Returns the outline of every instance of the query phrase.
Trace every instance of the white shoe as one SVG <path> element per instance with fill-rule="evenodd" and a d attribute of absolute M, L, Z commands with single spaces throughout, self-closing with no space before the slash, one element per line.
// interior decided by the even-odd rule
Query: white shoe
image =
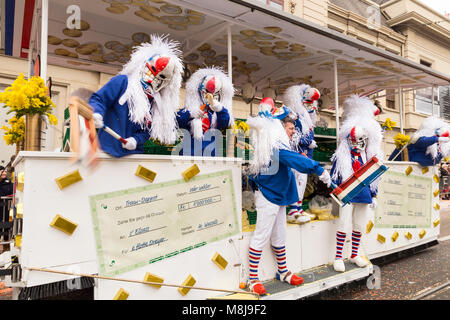
<path fill-rule="evenodd" d="M 338 259 L 334 261 L 333 266 L 334 270 L 338 272 L 345 272 L 345 267 L 344 263 L 342 259 Z"/>
<path fill-rule="evenodd" d="M 350 258 L 350 262 L 351 262 L 357 265 L 357 266 L 362 268 L 367 266 L 367 261 L 360 256 L 357 256 L 353 258 Z"/>
<path fill-rule="evenodd" d="M 292 214 L 294 215 L 287 215 L 287 223 L 295 224 L 299 223 L 298 222 L 296 218 L 296 215 Z"/>
<path fill-rule="evenodd" d="M 305 214 L 303 213 L 301 214 L 299 214 L 297 218 L 297 223 L 301 224 L 306 223 L 311 221 L 311 218 Z"/>

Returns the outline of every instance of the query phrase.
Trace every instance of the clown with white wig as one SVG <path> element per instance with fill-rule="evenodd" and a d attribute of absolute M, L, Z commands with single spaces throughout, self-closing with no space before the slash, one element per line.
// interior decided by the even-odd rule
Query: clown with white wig
<path fill-rule="evenodd" d="M 90 105 L 94 108 L 94 119 L 96 128 L 100 129 L 98 135 L 102 150 L 116 157 L 120 157 L 135 153 L 143 153 L 143 145 L 149 138 L 162 144 L 174 144 L 177 138 L 176 110 L 179 104 L 179 94 L 181 85 L 183 66 L 180 57 L 181 53 L 178 42 L 152 34 L 150 43 L 145 43 L 135 48 L 128 63 L 123 68 L 119 75 L 115 76 L 97 92 L 93 94 L 89 101 Z M 111 129 L 127 142 L 123 143 L 102 129 L 107 127 Z"/>
<path fill-rule="evenodd" d="M 417 162 L 423 166 L 433 166 L 439 163 L 443 157 L 447 157 L 449 146 L 450 126 L 445 122 L 435 117 L 429 117 L 424 120 L 418 130 L 413 134 L 407 147 L 409 161 Z M 389 159 L 398 161 L 407 160 L 402 158 L 402 154 L 396 157 L 401 150 L 397 148 L 391 155 Z"/>
<path fill-rule="evenodd" d="M 249 253 L 249 286 L 252 292 L 265 295 L 266 291 L 259 279 L 258 268 L 263 249 L 270 239 L 272 249 L 277 261 L 277 268 L 276 278 L 292 285 L 300 285 L 304 280 L 287 269 L 286 261 L 286 205 L 298 201 L 298 193 L 294 175 L 291 168 L 303 173 L 319 175 L 319 179 L 330 186 L 331 181 L 329 173 L 316 162 L 292 150 L 290 146 L 290 141 L 294 133 L 294 120 L 288 116 L 290 112 L 288 107 L 276 108 L 271 98 L 266 98 L 261 101 L 258 117 L 249 117 L 247 123 L 251 130 L 250 142 L 254 149 L 254 156 L 250 161 L 248 172 L 250 185 L 255 193 L 255 203 L 257 214 L 257 220 L 256 227 L 250 242 Z"/>
<path fill-rule="evenodd" d="M 223 141 L 215 141 L 216 137 L 212 134 L 216 130 L 221 130 L 229 128 L 234 122 L 232 114 L 232 99 L 234 95 L 234 88 L 231 80 L 220 68 L 214 67 L 210 67 L 197 70 L 189 79 L 186 83 L 186 90 L 185 107 L 177 112 L 177 121 L 180 128 L 188 130 L 191 135 L 191 150 L 182 150 L 183 155 L 204 155 L 215 156 L 217 149 L 217 144 Z M 207 146 L 210 154 L 203 154 Z M 201 150 L 195 146 L 201 141 Z M 213 148 L 209 147 L 213 143 Z"/>
<path fill-rule="evenodd" d="M 373 112 L 362 112 L 347 117 L 343 123 L 339 133 L 339 144 L 331 159 L 332 163 L 331 176 L 334 183 L 339 185 L 360 169 L 363 164 L 364 164 L 374 156 L 381 160 L 384 156 L 381 150 L 382 134 L 381 127 L 375 119 Z M 375 180 L 352 199 L 348 205 L 340 208 L 336 237 L 336 253 L 333 266 L 336 271 L 345 272 L 345 267 L 342 255 L 343 248 L 348 231 L 352 230 L 352 252 L 350 257 L 350 261 L 360 267 L 365 267 L 368 263 L 358 253 L 359 246 L 364 226 L 366 225 L 368 218 L 369 210 L 374 209 L 377 203 L 376 200 L 378 180 Z M 352 96 L 344 103 L 349 107 L 356 109 L 360 106 L 362 108 L 369 107 L 369 110 L 375 110 L 368 103 L 369 99 L 362 97 Z"/>
<path fill-rule="evenodd" d="M 283 96 L 283 103 L 293 110 L 297 117 L 295 124 L 296 132 L 291 142 L 292 147 L 295 151 L 303 154 L 312 160 L 313 157 L 313 150 L 317 145 L 314 139 L 314 127 L 317 120 L 316 112 L 318 100 L 320 97 L 320 93 L 317 89 L 305 84 L 288 87 Z M 288 223 L 305 223 L 311 220 L 310 216 L 302 210 L 303 198 L 307 183 L 307 175 L 294 171 L 297 185 L 299 201 L 291 204 L 287 219 Z"/>

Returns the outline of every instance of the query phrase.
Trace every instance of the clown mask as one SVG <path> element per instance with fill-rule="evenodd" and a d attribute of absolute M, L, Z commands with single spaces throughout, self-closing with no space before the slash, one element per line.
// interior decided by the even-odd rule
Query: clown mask
<path fill-rule="evenodd" d="M 210 99 L 212 95 L 213 100 L 217 102 L 221 102 L 222 96 L 222 84 L 220 80 L 216 77 L 214 76 L 206 76 L 200 85 L 199 89 L 199 93 L 204 104 L 208 105 L 212 104 L 211 103 Z M 207 97 L 209 96 L 210 98 Z"/>
<path fill-rule="evenodd" d="M 141 83 L 145 92 L 150 95 L 158 92 L 166 86 L 168 85 L 173 75 L 175 67 L 174 63 L 170 57 L 158 55 L 153 55 L 146 63 L 143 72 L 142 71 Z"/>
<path fill-rule="evenodd" d="M 351 150 L 354 152 L 359 153 L 363 152 L 366 148 L 367 147 L 368 137 L 365 131 L 362 127 L 358 126 L 354 126 L 351 130 L 349 136 L 348 136 L 350 147 L 351 145 Z"/>
<path fill-rule="evenodd" d="M 317 110 L 318 100 L 320 97 L 320 93 L 318 89 L 314 88 L 309 88 L 304 94 L 302 98 L 303 104 L 308 112 L 308 113 L 312 113 Z"/>

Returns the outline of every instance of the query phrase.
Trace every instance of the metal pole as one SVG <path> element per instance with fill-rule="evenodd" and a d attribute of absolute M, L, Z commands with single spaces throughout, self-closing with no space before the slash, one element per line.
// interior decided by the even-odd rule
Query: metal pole
<path fill-rule="evenodd" d="M 338 144 L 339 140 L 338 142 L 339 137 L 339 103 L 338 86 L 338 82 L 337 65 L 337 61 L 336 57 L 333 57 L 334 75 L 334 79 L 335 99 L 335 111 L 336 131 L 336 140 Z"/>
<path fill-rule="evenodd" d="M 435 97 L 434 86 L 431 87 L 432 93 L 432 110 L 431 112 L 432 116 L 435 116 L 435 106 L 434 99 Z"/>
<path fill-rule="evenodd" d="M 227 45 L 228 53 L 228 77 L 229 75 L 231 82 L 232 80 L 232 41 L 231 26 L 229 23 L 227 26 L 228 47 Z"/>
<path fill-rule="evenodd" d="M 398 78 L 398 87 L 399 105 L 400 124 L 400 133 L 403 134 L 404 134 L 404 123 L 403 104 L 403 95 L 401 85 L 400 78 Z"/>
<path fill-rule="evenodd" d="M 41 48 L 40 52 L 41 64 L 41 77 L 45 82 L 47 78 L 47 61 L 48 39 L 48 0 L 42 0 L 41 17 Z"/>

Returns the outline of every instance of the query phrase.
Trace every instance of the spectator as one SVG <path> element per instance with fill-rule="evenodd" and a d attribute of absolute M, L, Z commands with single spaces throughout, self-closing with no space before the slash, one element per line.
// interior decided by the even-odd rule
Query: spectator
<path fill-rule="evenodd" d="M 0 166 L 0 197 L 8 196 L 13 194 L 13 184 L 7 177 L 7 171 L 4 166 Z M 10 200 L 0 198 L 0 222 L 9 222 L 9 204 Z M 6 229 L 0 229 L 0 238 L 7 240 L 3 232 L 6 232 Z"/>

